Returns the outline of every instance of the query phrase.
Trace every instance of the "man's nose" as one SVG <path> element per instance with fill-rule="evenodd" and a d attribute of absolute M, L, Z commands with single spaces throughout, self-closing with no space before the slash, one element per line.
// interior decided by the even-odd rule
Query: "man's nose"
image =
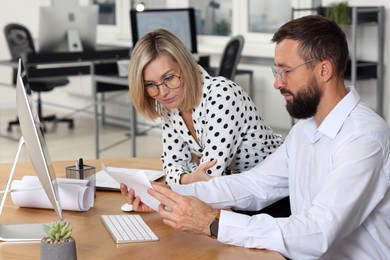
<path fill-rule="evenodd" d="M 274 84 L 274 88 L 278 90 L 285 86 L 285 84 L 279 77 L 275 77 Z"/>

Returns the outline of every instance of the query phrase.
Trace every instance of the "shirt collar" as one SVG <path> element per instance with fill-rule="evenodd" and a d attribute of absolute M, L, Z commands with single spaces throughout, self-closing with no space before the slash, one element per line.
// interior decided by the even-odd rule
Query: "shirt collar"
<path fill-rule="evenodd" d="M 327 136 L 333 139 L 337 134 L 340 130 L 345 121 L 349 115 L 359 102 L 360 101 L 360 97 L 356 90 L 353 86 L 347 87 L 348 93 L 334 108 L 326 117 L 321 124 L 318 129 L 318 131 Z"/>

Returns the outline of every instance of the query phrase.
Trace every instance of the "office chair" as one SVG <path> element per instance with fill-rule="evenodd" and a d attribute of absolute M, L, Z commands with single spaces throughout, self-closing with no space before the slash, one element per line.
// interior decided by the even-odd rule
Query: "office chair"
<path fill-rule="evenodd" d="M 230 39 L 226 45 L 223 52 L 219 67 L 217 68 L 210 68 L 206 70 L 213 76 L 222 76 L 227 78 L 233 80 L 236 74 L 238 64 L 241 57 L 241 53 L 244 45 L 244 36 L 239 35 Z"/>
<path fill-rule="evenodd" d="M 16 60 L 20 58 L 25 59 L 27 55 L 35 53 L 35 49 L 33 40 L 31 35 L 28 29 L 24 26 L 19 24 L 12 23 L 5 26 L 4 31 L 5 37 L 13 60 Z M 45 122 L 64 122 L 68 123 L 69 128 L 74 128 L 74 123 L 73 119 L 65 118 L 58 118 L 54 115 L 47 116 L 43 116 L 41 94 L 43 92 L 48 92 L 53 90 L 54 88 L 64 86 L 68 84 L 69 80 L 65 78 L 55 77 L 51 78 L 29 79 L 30 87 L 33 92 L 37 93 L 37 108 L 38 116 L 42 124 L 44 130 L 46 130 L 45 126 Z M 12 126 L 20 124 L 17 118 L 16 120 L 9 122 L 8 126 L 7 131 L 12 131 Z M 13 74 L 13 84 L 16 85 L 16 74 L 18 70 L 14 69 Z"/>
<path fill-rule="evenodd" d="M 241 56 L 242 51 L 244 44 L 244 36 L 239 35 L 234 37 L 227 43 L 223 52 L 219 67 L 215 68 L 209 67 L 210 68 L 205 68 L 208 73 L 212 76 L 222 76 L 234 81 L 236 75 L 249 75 L 249 85 L 248 94 L 253 98 L 253 88 L 254 82 L 253 84 L 254 78 L 253 71 L 249 70 L 237 69 Z"/>

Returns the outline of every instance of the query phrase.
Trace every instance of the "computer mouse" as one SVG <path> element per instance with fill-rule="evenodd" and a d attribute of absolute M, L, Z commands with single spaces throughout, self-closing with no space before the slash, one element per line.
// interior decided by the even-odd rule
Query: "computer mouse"
<path fill-rule="evenodd" d="M 129 212 L 133 210 L 133 206 L 127 203 L 126 203 L 121 206 L 121 210 L 125 212 Z"/>

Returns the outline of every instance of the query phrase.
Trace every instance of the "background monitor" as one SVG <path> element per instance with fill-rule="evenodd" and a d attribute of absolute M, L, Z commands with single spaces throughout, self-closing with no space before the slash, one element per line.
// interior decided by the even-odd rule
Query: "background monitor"
<path fill-rule="evenodd" d="M 40 121 L 35 109 L 34 110 L 32 100 L 29 95 L 31 92 L 25 69 L 20 58 L 17 76 L 16 95 L 18 116 L 21 130 L 25 146 L 30 158 L 31 162 L 45 192 L 60 219 L 63 219 L 61 206 L 59 197 L 58 186 L 55 174 L 49 155 L 47 146 Z"/>
<path fill-rule="evenodd" d="M 98 19 L 98 6 L 94 5 L 90 6 L 80 6 L 71 5 L 67 6 L 50 6 L 40 7 L 39 26 L 39 36 L 38 40 L 39 44 L 39 52 L 79 52 L 83 51 L 94 50 L 96 46 L 96 39 Z"/>
<path fill-rule="evenodd" d="M 140 37 L 149 32 L 160 28 L 165 29 L 179 37 L 192 53 L 197 53 L 197 46 L 195 12 L 193 8 L 186 8 L 184 9 L 149 9 L 139 12 L 135 10 L 131 10 L 130 13 L 132 35 L 133 45 L 134 46 Z"/>

